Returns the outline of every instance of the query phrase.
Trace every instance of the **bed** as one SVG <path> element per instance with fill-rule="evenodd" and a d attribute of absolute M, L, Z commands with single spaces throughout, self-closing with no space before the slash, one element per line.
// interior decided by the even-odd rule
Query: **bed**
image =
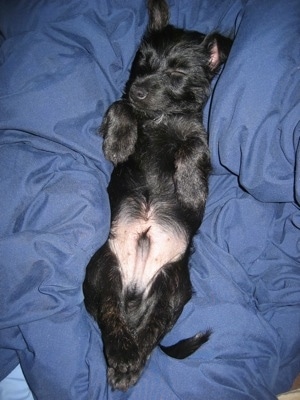
<path fill-rule="evenodd" d="M 125 393 L 111 390 L 106 381 L 106 371 L 100 332 L 84 308 L 82 288 L 86 265 L 94 252 L 106 240 L 110 222 L 109 205 L 106 189 L 113 166 L 104 157 L 101 148 L 102 140 L 97 131 L 106 108 L 121 96 L 134 54 L 147 22 L 144 0 L 22 0 L 0 0 L 0 180 L 1 184 L 0 265 L 0 399 L 14 400 L 20 397 L 7 394 L 7 377 L 17 367 L 33 398 L 40 400 L 174 399 L 270 400 L 289 389 L 300 370 L 300 90 L 300 6 L 298 0 L 227 0 L 169 0 L 172 24 L 206 33 L 216 30 L 234 39 L 230 57 L 213 85 L 212 95 L 205 109 L 205 124 L 208 131 L 213 169 L 210 180 L 210 190 L 204 221 L 194 240 L 194 251 L 189 264 L 195 293 L 172 330 L 163 340 L 163 345 L 169 345 L 200 330 L 211 329 L 213 333 L 208 343 L 186 360 L 169 359 L 158 347 L 153 353 L 138 384 Z"/>

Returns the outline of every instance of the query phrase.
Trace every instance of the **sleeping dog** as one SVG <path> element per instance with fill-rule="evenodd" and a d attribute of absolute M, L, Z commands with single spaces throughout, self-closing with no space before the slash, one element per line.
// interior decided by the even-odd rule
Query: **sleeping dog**
<path fill-rule="evenodd" d="M 86 308 L 95 319 L 101 329 L 108 369 L 108 380 L 113 389 L 126 390 L 136 383 L 151 352 L 175 323 L 192 294 L 188 264 L 192 238 L 199 227 L 203 216 L 208 190 L 208 177 L 210 169 L 210 160 L 206 134 L 202 122 L 202 111 L 210 91 L 210 82 L 229 53 L 231 41 L 218 34 L 205 35 L 197 32 L 180 29 L 168 24 L 168 6 L 164 0 L 148 0 L 149 21 L 147 29 L 133 63 L 129 80 L 123 98 L 110 106 L 104 118 L 101 128 L 104 154 L 115 166 L 108 189 L 111 208 L 111 228 L 108 240 L 95 254 L 88 265 L 84 288 Z M 208 340 L 209 331 L 184 340 L 170 347 L 161 347 L 166 354 L 178 358 L 187 357 Z"/>

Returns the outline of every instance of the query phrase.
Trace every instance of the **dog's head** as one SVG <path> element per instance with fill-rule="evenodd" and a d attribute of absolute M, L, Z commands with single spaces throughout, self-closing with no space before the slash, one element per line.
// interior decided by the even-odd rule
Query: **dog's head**
<path fill-rule="evenodd" d="M 211 80 L 227 57 L 231 46 L 230 40 L 216 33 L 207 35 L 197 32 L 180 29 L 168 24 L 169 17 L 167 3 L 163 0 L 148 0 L 149 18 L 148 28 L 133 63 L 129 82 L 125 93 L 129 101 L 135 109 L 145 115 L 151 116 L 174 113 L 201 112 L 204 104 L 208 97 Z"/>

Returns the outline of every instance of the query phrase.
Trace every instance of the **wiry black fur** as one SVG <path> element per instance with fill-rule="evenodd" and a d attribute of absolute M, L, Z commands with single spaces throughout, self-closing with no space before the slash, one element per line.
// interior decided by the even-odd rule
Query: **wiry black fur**
<path fill-rule="evenodd" d="M 94 256 L 88 266 L 84 287 L 86 307 L 98 323 L 102 333 L 108 367 L 108 378 L 112 388 L 126 390 L 137 381 L 152 350 L 173 326 L 192 294 L 188 265 L 192 237 L 200 226 L 207 198 L 210 163 L 206 134 L 202 124 L 202 110 L 209 94 L 210 83 L 220 64 L 226 60 L 230 47 L 230 41 L 218 34 L 205 35 L 176 28 L 168 24 L 168 7 L 164 0 L 148 0 L 149 18 L 148 28 L 135 58 L 124 97 L 110 106 L 101 125 L 101 132 L 104 138 L 104 152 L 106 157 L 114 163 L 115 167 L 108 190 L 111 204 L 112 222 L 110 237 Z M 115 252 L 114 241 L 118 242 L 119 229 L 128 223 L 128 230 L 137 220 L 145 223 L 145 231 L 137 231 L 133 251 L 142 260 L 147 259 L 154 245 L 153 228 L 158 227 L 170 233 L 169 240 L 174 240 L 174 248 L 180 242 L 183 246 L 181 254 L 165 263 L 144 286 L 133 279 L 128 283 L 124 277 L 126 272 L 120 262 L 120 255 Z M 161 348 L 169 355 L 178 358 L 185 358 L 208 340 L 209 331 L 184 340 L 173 346 Z M 159 251 L 163 254 L 165 249 L 163 244 Z"/>

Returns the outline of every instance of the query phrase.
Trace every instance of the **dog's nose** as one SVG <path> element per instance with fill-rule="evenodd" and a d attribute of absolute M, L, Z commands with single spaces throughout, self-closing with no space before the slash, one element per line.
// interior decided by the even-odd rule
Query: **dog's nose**
<path fill-rule="evenodd" d="M 139 100 L 144 100 L 147 96 L 148 92 L 145 88 L 140 86 L 132 85 L 131 89 L 130 90 L 130 96 Z"/>

